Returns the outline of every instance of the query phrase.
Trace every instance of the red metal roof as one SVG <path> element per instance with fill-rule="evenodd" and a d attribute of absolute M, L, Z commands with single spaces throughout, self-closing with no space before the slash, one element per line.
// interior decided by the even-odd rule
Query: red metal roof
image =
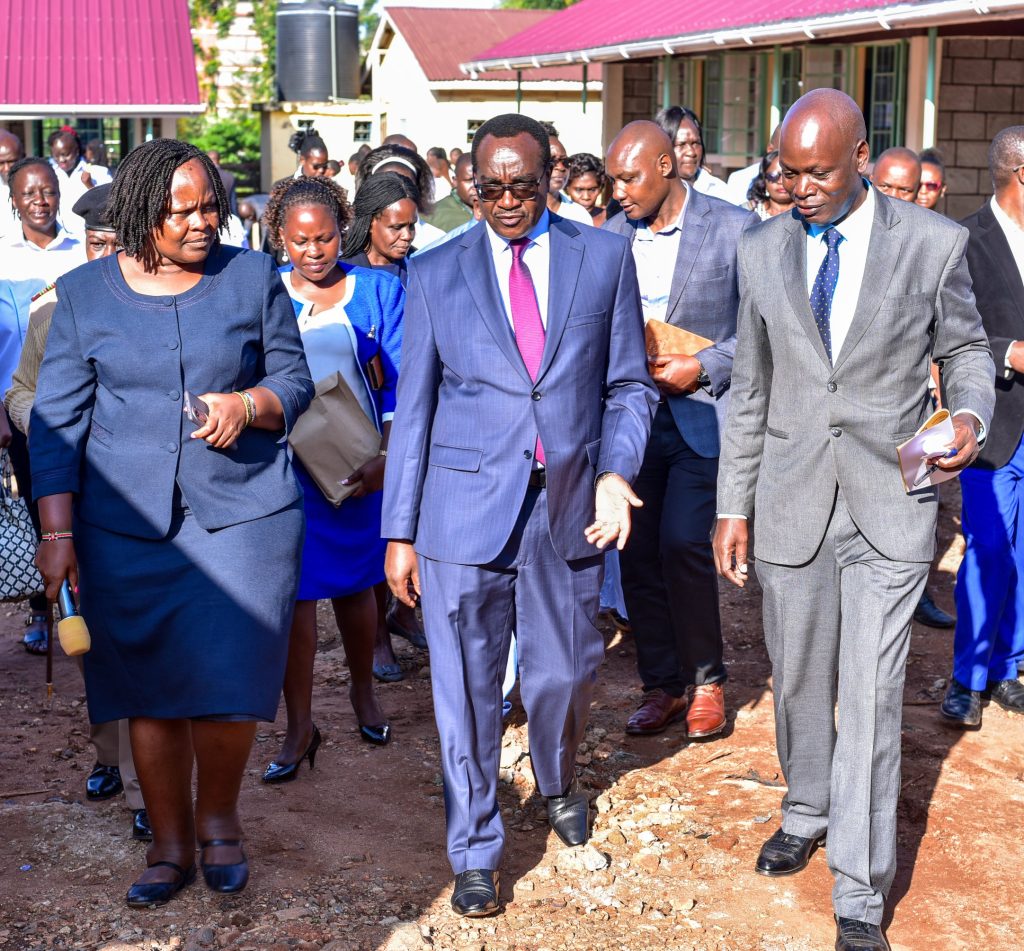
<path fill-rule="evenodd" d="M 466 80 L 467 76 L 460 68 L 460 64 L 473 58 L 487 45 L 501 42 L 522 32 L 537 28 L 555 14 L 548 10 L 437 8 L 387 6 L 384 11 L 407 42 L 430 82 Z M 582 68 L 577 65 L 542 69 L 524 69 L 522 81 L 569 81 L 582 82 Z M 516 72 L 500 70 L 486 73 L 482 80 L 515 80 Z M 600 67 L 592 66 L 588 73 L 588 81 L 600 80 Z"/>
<path fill-rule="evenodd" d="M 0 19 L 9 25 L 0 40 L 0 105 L 9 114 L 12 106 L 95 107 L 96 114 L 104 114 L 109 106 L 137 107 L 132 111 L 172 114 L 176 111 L 194 111 L 200 100 L 187 0 L 0 0 Z"/>
<path fill-rule="evenodd" d="M 838 14 L 867 8 L 872 9 L 906 4 L 906 0 L 785 0 L 768 3 L 760 0 L 589 0 L 581 1 L 555 14 L 548 21 L 531 25 L 515 36 L 499 42 L 473 57 L 471 61 L 498 60 L 506 58 L 585 50 L 647 40 L 655 40 L 711 31 Z"/>

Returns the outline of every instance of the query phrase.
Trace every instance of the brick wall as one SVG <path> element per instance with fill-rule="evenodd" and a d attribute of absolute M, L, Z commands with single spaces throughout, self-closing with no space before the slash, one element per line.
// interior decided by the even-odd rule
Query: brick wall
<path fill-rule="evenodd" d="M 963 37 L 945 39 L 938 99 L 937 143 L 947 166 L 947 198 L 937 209 L 957 220 L 975 211 L 992 192 L 987 163 L 987 150 L 993 136 L 1006 126 L 1024 124 L 1024 39 L 1004 37 L 998 38 Z"/>
<path fill-rule="evenodd" d="M 657 81 L 657 62 L 653 60 L 634 62 L 626 62 L 623 67 L 623 124 L 640 119 L 654 119 L 655 110 L 654 106 Z"/>

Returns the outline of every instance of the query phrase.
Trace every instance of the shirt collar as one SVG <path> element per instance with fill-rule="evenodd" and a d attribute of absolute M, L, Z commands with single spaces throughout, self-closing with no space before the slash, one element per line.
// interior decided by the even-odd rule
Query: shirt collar
<path fill-rule="evenodd" d="M 86 161 L 84 156 L 80 156 L 79 161 L 71 172 L 65 172 L 51 157 L 50 164 L 59 175 L 63 175 L 69 179 L 74 175 L 79 174 L 86 169 L 88 163 Z"/>
<path fill-rule="evenodd" d="M 808 230 L 809 236 L 814 239 L 819 239 L 830 227 L 834 227 L 847 243 L 862 242 L 866 243 L 869 239 L 874 219 L 874 214 L 876 201 L 874 189 L 867 181 L 862 179 L 867 191 L 866 198 L 859 208 L 835 225 L 809 225 Z"/>
<path fill-rule="evenodd" d="M 686 193 L 686 197 L 679 214 L 675 221 L 654 232 L 650 228 L 646 220 L 641 220 L 636 228 L 636 240 L 645 241 L 653 241 L 656 236 L 669 236 L 682 230 L 684 220 L 692 195 L 691 187 L 686 181 L 682 181 Z"/>
<path fill-rule="evenodd" d="M 1001 226 L 1008 238 L 1013 237 L 1020 239 L 1024 238 L 1024 229 L 1020 228 L 1006 213 L 1001 207 L 994 195 L 990 201 L 990 206 L 998 224 Z"/>
<path fill-rule="evenodd" d="M 77 239 L 61 226 L 59 224 L 55 238 L 45 247 L 40 247 L 29 241 L 24 237 L 24 232 L 19 220 L 19 226 L 11 236 L 7 243 L 8 248 L 28 248 L 41 252 L 45 252 L 60 249 L 66 245 L 71 246 L 79 243 Z"/>
<path fill-rule="evenodd" d="M 530 243 L 540 246 L 546 246 L 548 240 L 550 217 L 549 211 L 545 208 L 541 218 L 526 236 Z M 486 231 L 493 255 L 497 256 L 509 248 L 510 240 L 499 235 L 495 232 L 489 223 L 485 221 Z"/>

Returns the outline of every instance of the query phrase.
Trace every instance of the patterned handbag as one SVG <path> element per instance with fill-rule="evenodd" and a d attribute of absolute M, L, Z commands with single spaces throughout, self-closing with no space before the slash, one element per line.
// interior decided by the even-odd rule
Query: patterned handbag
<path fill-rule="evenodd" d="M 0 601 L 20 600 L 41 593 L 44 589 L 43 580 L 34 563 L 38 541 L 25 500 L 17 496 L 14 490 L 14 479 L 7 450 L 0 450 Z"/>

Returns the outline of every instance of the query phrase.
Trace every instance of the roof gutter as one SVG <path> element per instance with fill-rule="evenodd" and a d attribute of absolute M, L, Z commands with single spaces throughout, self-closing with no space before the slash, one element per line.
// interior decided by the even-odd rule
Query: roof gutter
<path fill-rule="evenodd" d="M 80 104 L 37 104 L 4 103 L 0 105 L 0 116 L 8 119 L 23 118 L 27 119 L 48 116 L 70 116 L 89 117 L 110 116 L 173 117 L 185 115 L 198 115 L 206 112 L 207 106 L 201 103 L 179 104 L 108 104 L 102 103 Z"/>
<path fill-rule="evenodd" d="M 1011 17 L 1024 12 L 1024 0 L 940 0 L 934 3 L 914 4 L 907 3 L 803 20 L 793 20 L 763 25 L 754 25 L 669 37 L 653 38 L 587 49 L 473 61 L 461 65 L 461 70 L 472 78 L 491 70 L 509 70 L 601 61 L 615 61 L 734 47 L 777 44 L 786 40 L 804 41 L 879 28 L 886 31 L 899 27 L 934 26 L 963 21 L 966 13 L 997 19 Z"/>

